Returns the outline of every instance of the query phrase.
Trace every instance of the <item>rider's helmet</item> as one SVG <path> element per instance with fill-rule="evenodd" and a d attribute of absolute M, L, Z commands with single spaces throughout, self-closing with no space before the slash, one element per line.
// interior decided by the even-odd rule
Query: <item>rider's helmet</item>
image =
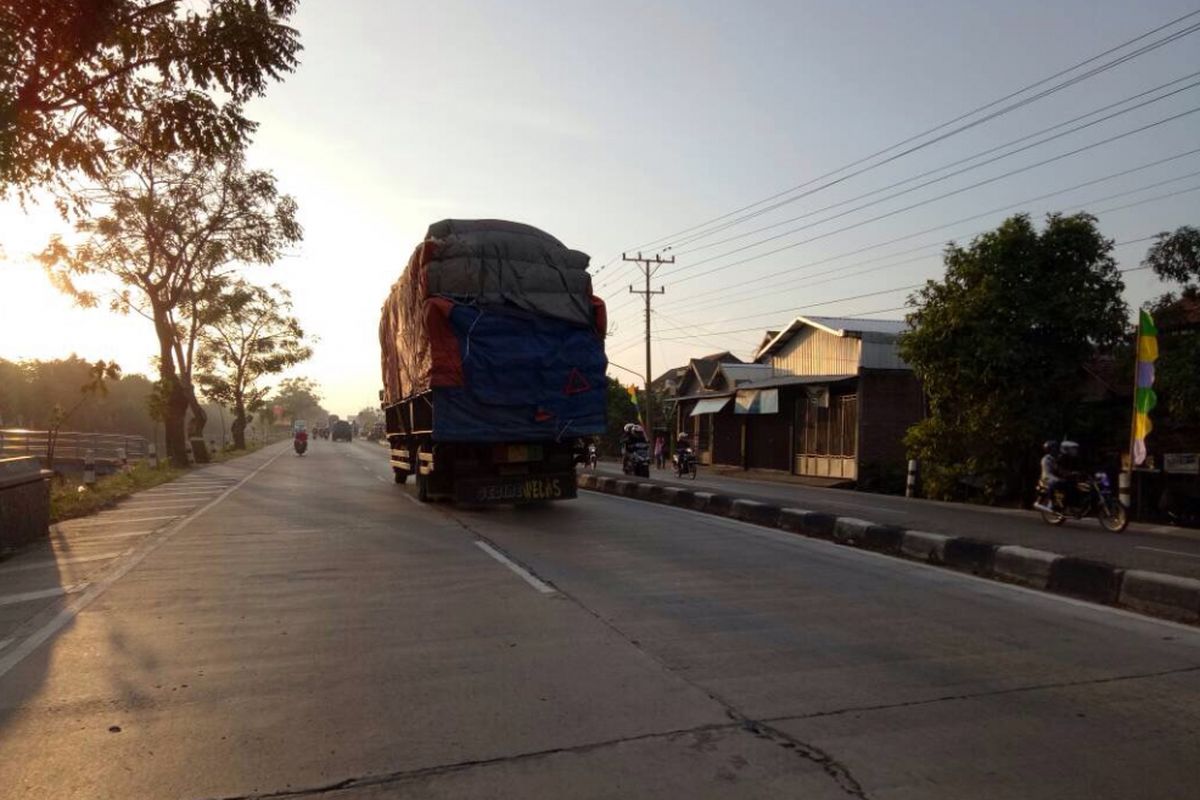
<path fill-rule="evenodd" d="M 1046 440 L 1043 445 L 1043 453 L 1050 455 L 1058 455 L 1060 448 L 1060 446 L 1058 442 L 1054 440 Z"/>
<path fill-rule="evenodd" d="M 1073 441 L 1065 440 L 1061 442 L 1059 449 L 1062 455 L 1069 458 L 1077 457 L 1079 453 L 1079 444 Z"/>
<path fill-rule="evenodd" d="M 676 438 L 680 441 L 686 441 L 691 437 L 687 431 L 680 431 Z"/>

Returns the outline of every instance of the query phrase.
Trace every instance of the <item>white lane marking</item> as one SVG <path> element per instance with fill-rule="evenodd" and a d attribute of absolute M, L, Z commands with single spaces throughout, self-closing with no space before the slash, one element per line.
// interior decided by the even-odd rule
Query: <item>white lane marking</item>
<path fill-rule="evenodd" d="M 1181 551 L 1145 546 L 1139 546 L 1135 545 L 1135 549 L 1151 551 L 1193 558 L 1200 559 L 1200 554 L 1190 553 Z"/>
<path fill-rule="evenodd" d="M 123 503 L 115 510 L 119 511 L 145 513 L 143 512 L 150 512 L 176 510 L 182 506 L 195 506 L 200 500 L 163 501 L 156 501 L 150 500 L 135 504 L 129 504 Z M 145 503 L 157 503 L 149 506 Z"/>
<path fill-rule="evenodd" d="M 376 475 L 375 478 L 381 482 L 388 483 L 387 479 Z"/>
<path fill-rule="evenodd" d="M 12 638 L 7 638 L 0 641 L 0 652 L 15 640 Z"/>
<path fill-rule="evenodd" d="M 536 577 L 484 541 L 476 540 L 475 544 L 483 551 L 515 573 L 535 589 L 544 594 L 557 594 L 557 590 Z"/>
<path fill-rule="evenodd" d="M 125 524 L 178 519 L 180 514 L 161 516 L 137 518 L 125 518 L 109 516 L 85 523 L 81 524 L 73 525 L 68 529 L 63 529 L 66 532 L 71 532 L 118 524 Z M 62 526 L 60 523 L 60 530 Z"/>
<path fill-rule="evenodd" d="M 10 595 L 0 596 L 0 606 L 16 604 L 74 593 L 83 588 L 87 584 L 80 584 L 63 587 L 56 587 L 49 589 L 31 591 Z"/>
<path fill-rule="evenodd" d="M 185 517 L 160 535 L 147 547 L 121 564 L 114 570 L 86 588 L 79 596 L 69 602 L 58 614 L 27 636 L 8 653 L 0 658 L 0 679 L 72 620 L 116 582 L 182 529 L 218 504 L 277 460 L 288 451 L 282 450 L 276 454 L 213 500 Z"/>
<path fill-rule="evenodd" d="M 839 544 L 834 542 L 713 515 L 690 509 L 658 504 L 650 504 L 657 508 L 696 516 L 722 527 L 745 532 L 798 548 L 811 548 L 833 554 L 839 554 L 851 560 L 860 559 L 890 564 L 897 567 L 929 572 L 948 581 L 968 581 L 978 584 L 981 589 L 996 594 L 1008 592 L 1022 594 L 1052 603 L 1072 606 L 1097 613 L 1121 617 L 1128 621 L 1169 628 L 1199 638 L 1200 633 L 1195 626 L 1140 614 L 1132 611 L 1004 582 L 932 564 Z M 589 491 L 588 496 L 646 507 L 647 501 Z"/>
<path fill-rule="evenodd" d="M 71 557 L 60 559 L 43 559 L 26 563 L 0 567 L 0 573 L 24 571 L 48 567 L 59 566 L 113 559 L 123 555 L 126 551 L 120 551 L 88 556 Z"/>
<path fill-rule="evenodd" d="M 122 529 L 117 532 L 112 533 L 102 532 L 77 539 L 75 543 L 78 545 L 137 537 L 142 537 L 147 536 L 155 532 L 156 528 L 148 528 L 131 531 Z"/>

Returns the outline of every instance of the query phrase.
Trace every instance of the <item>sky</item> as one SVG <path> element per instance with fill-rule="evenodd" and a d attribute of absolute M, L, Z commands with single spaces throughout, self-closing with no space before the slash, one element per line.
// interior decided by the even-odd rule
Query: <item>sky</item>
<path fill-rule="evenodd" d="M 1152 235 L 1200 219 L 1200 152 L 1200 101 L 1200 33 L 1192 34 L 914 152 L 823 189 L 824 181 L 778 198 L 780 207 L 693 241 L 675 234 L 827 174 L 1023 88 L 1196 9 L 1193 0 L 964 3 L 953 0 L 777 2 L 397 2 L 302 0 L 295 22 L 305 47 L 300 68 L 248 108 L 261 125 L 249 154 L 250 166 L 270 169 L 299 204 L 305 240 L 277 264 L 250 272 L 255 280 L 281 283 L 293 292 L 297 317 L 316 339 L 314 358 L 290 372 L 317 380 L 329 409 L 344 416 L 376 404 L 380 378 L 377 328 L 381 304 L 428 225 L 440 219 L 488 217 L 527 221 L 592 256 L 594 287 L 610 306 L 609 371 L 628 384 L 644 374 L 642 305 L 627 289 L 636 274 L 621 252 L 662 252 L 677 259 L 655 275 L 653 375 L 703 354 L 728 349 L 747 359 L 768 330 L 802 314 L 901 318 L 910 286 L 942 275 L 940 248 L 949 240 L 964 242 L 1013 213 L 1094 212 L 1122 267 L 1137 268 Z M 156 339 L 147 320 L 72 307 L 29 259 L 62 224 L 48 207 L 0 206 L 0 358 L 113 357 L 129 372 L 149 372 Z M 1168 289 L 1145 271 L 1126 274 L 1126 299 L 1135 307 Z M 1044 143 L 1041 139 L 1144 102 L 1143 106 Z M 1137 44 L 1146 44 L 1200 20 L 1200 15 Z M 1036 136 L 1041 131 L 1111 105 L 1111 109 Z M 1088 67 L 1131 52 L 1131 46 Z"/>

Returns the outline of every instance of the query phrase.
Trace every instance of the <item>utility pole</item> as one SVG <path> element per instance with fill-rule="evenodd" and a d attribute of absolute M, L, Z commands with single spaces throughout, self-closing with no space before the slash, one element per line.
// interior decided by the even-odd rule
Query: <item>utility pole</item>
<path fill-rule="evenodd" d="M 651 278 L 663 264 L 675 264 L 674 256 L 665 259 L 656 254 L 653 258 L 644 256 L 639 251 L 636 257 L 629 257 L 623 253 L 621 258 L 625 262 L 636 263 L 643 273 L 645 289 L 636 291 L 631 283 L 629 287 L 630 293 L 644 295 L 645 305 L 645 423 L 647 437 L 653 442 L 653 404 L 651 392 L 652 371 L 651 366 L 651 300 L 653 295 L 665 294 L 665 288 L 661 286 L 656 290 L 651 290 Z"/>

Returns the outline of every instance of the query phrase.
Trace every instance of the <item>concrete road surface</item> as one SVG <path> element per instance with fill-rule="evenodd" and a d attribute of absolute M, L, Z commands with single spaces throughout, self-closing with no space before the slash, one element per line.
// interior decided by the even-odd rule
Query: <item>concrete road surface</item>
<path fill-rule="evenodd" d="M 125 509 L 170 503 L 140 498 L 90 526 L 76 525 L 47 551 L 25 553 L 0 567 L 0 777 L 3 798 L 652 798 L 1179 798 L 1196 796 L 1200 773 L 1200 631 L 713 517 L 596 494 L 544 508 L 422 506 L 390 477 L 383 447 L 318 441 L 302 459 L 281 446 L 199 472 L 193 502 L 151 513 Z"/>
<path fill-rule="evenodd" d="M 1047 526 L 1036 512 L 943 502 L 804 485 L 797 483 L 716 474 L 702 466 L 696 479 L 676 479 L 670 470 L 651 469 L 651 479 L 659 482 L 843 516 L 859 517 L 875 523 L 1042 549 L 1065 555 L 1105 561 L 1119 566 L 1200 578 L 1200 530 L 1134 523 L 1121 535 L 1105 531 L 1095 519 L 1070 520 L 1061 527 Z M 598 474 L 622 477 L 620 464 L 609 461 L 599 463 Z"/>

